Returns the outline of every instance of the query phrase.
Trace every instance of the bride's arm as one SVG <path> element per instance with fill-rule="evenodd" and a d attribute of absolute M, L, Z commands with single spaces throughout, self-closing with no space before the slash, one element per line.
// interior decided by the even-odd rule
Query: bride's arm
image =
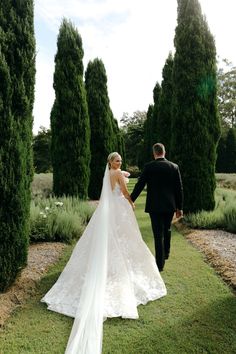
<path fill-rule="evenodd" d="M 122 192 L 124 196 L 129 202 L 134 210 L 135 206 L 132 200 L 131 199 L 130 195 L 128 191 L 127 186 L 125 182 L 124 176 L 121 171 L 119 171 L 117 172 L 118 178 L 118 182 L 120 186 Z"/>

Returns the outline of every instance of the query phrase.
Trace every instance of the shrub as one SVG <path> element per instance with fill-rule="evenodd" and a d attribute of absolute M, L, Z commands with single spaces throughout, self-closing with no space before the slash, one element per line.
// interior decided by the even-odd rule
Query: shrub
<path fill-rule="evenodd" d="M 52 197 L 45 199 L 37 198 L 31 202 L 30 229 L 30 242 L 55 241 L 59 241 L 69 243 L 71 243 L 73 239 L 78 239 L 81 235 L 85 226 L 89 220 L 94 210 L 94 209 L 91 205 L 76 198 L 69 198 L 63 197 L 59 200 Z"/>
<path fill-rule="evenodd" d="M 196 213 L 188 214 L 184 217 L 184 221 L 191 227 L 195 228 L 212 229 L 218 228 L 223 229 L 230 232 L 236 233 L 236 192 L 231 190 L 226 190 L 218 188 L 217 187 L 215 195 L 216 201 L 216 205 L 214 210 L 209 212 L 203 211 Z"/>
<path fill-rule="evenodd" d="M 130 174 L 130 178 L 137 178 L 139 177 L 141 172 L 139 168 L 137 167 L 139 166 L 127 166 L 127 169 L 126 169 Z"/>
<path fill-rule="evenodd" d="M 52 189 L 53 177 L 52 173 L 41 173 L 39 174 L 35 174 L 34 177 L 33 181 L 31 185 L 31 198 L 34 199 L 39 197 L 44 198 L 48 198 L 53 193 Z"/>

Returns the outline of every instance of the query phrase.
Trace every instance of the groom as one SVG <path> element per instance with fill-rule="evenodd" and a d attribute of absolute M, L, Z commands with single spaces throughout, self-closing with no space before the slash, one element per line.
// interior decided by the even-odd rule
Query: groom
<path fill-rule="evenodd" d="M 145 211 L 150 215 L 155 244 L 155 249 L 156 261 L 159 271 L 162 271 L 165 263 L 165 259 L 168 259 L 170 250 L 171 230 L 171 222 L 175 211 L 177 219 L 183 215 L 183 190 L 179 166 L 169 161 L 165 157 L 165 149 L 164 145 L 160 143 L 156 143 L 153 147 L 153 152 L 155 161 L 150 162 L 146 164 L 131 194 L 131 198 L 133 203 L 147 184 L 147 193 Z"/>

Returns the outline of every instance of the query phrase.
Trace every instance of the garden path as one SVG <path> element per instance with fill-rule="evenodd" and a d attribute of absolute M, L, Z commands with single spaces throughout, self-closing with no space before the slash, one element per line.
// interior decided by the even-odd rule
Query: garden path
<path fill-rule="evenodd" d="M 234 234 L 220 230 L 193 230 L 185 236 L 196 247 L 205 254 L 207 260 L 216 270 L 219 275 L 236 291 L 236 234 Z"/>
<path fill-rule="evenodd" d="M 30 297 L 35 293 L 37 285 L 39 281 L 47 271 L 50 266 L 58 261 L 59 258 L 66 246 L 65 244 L 61 243 L 55 243 L 45 242 L 30 245 L 28 255 L 28 263 L 26 267 L 21 272 L 12 286 L 4 293 L 0 293 L 0 327 L 4 325 L 5 320 L 9 317 L 13 310 L 15 310 L 18 306 L 22 306 L 27 300 Z"/>

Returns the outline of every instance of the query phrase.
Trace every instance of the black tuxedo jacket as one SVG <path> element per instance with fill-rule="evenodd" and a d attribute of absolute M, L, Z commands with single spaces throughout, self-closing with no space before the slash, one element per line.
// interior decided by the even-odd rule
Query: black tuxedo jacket
<path fill-rule="evenodd" d="M 182 184 L 181 177 L 178 165 L 171 162 L 164 158 L 159 158 L 154 161 L 147 163 L 144 168 L 137 182 L 131 195 L 132 201 L 135 201 L 145 186 L 147 184 L 147 194 L 146 201 L 145 212 L 149 213 L 156 212 L 173 212 L 177 209 L 182 210 L 183 208 L 183 189 Z"/>

